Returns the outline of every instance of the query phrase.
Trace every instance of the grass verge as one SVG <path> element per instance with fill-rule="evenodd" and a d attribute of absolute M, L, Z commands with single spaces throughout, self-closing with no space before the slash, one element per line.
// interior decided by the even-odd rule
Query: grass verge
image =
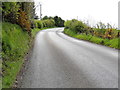
<path fill-rule="evenodd" d="M 22 30 L 21 27 L 15 24 L 12 24 L 7 22 L 3 22 L 2 25 L 2 61 L 3 59 L 2 64 L 2 88 L 10 88 L 13 84 L 19 71 L 20 71 L 20 67 L 21 67 L 24 61 L 24 57 L 28 51 L 30 47 L 30 43 L 31 41 L 29 36 L 28 33 Z"/>
<path fill-rule="evenodd" d="M 110 39 L 112 40 L 100 38 L 95 36 L 83 34 L 78 34 L 73 31 L 69 29 L 64 29 L 64 33 L 70 36 L 78 39 L 85 40 L 98 44 L 107 46 L 112 48 L 119 49 L 120 49 L 120 41 L 119 43 L 120 39 L 120 38 Z"/>
<path fill-rule="evenodd" d="M 15 24 L 12 24 L 7 22 L 3 22 L 2 25 L 2 61 L 3 59 L 2 64 L 2 88 L 11 88 L 16 80 L 17 74 L 19 73 L 24 62 L 25 57 L 29 51 L 29 50 L 31 47 L 33 41 L 37 32 L 44 29 L 48 29 L 47 28 L 37 29 L 39 28 L 32 29 L 32 33 L 31 31 L 32 37 L 30 37 L 26 31 L 23 31 L 21 27 Z"/>

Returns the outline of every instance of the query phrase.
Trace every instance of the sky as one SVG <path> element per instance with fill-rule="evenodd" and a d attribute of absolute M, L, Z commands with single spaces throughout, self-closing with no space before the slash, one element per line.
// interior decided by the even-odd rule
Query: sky
<path fill-rule="evenodd" d="M 47 16 L 45 15 L 50 16 L 56 16 L 56 15 L 60 17 L 65 20 L 77 19 L 86 22 L 88 21 L 89 23 L 89 25 L 93 26 L 97 23 L 101 21 L 102 22 L 106 24 L 109 23 L 113 26 L 118 27 L 118 3 L 120 0 L 34 0 L 36 4 L 36 6 L 39 5 L 39 1 L 42 5 L 42 17 Z M 40 7 L 37 7 L 36 10 L 37 15 L 40 16 Z"/>

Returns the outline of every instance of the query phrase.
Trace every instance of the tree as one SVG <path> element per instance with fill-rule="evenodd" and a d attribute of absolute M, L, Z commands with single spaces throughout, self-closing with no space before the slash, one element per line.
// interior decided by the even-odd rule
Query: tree
<path fill-rule="evenodd" d="M 54 19 L 55 22 L 55 26 L 62 27 L 64 26 L 64 22 L 66 22 L 60 18 L 62 17 L 55 16 Z"/>
<path fill-rule="evenodd" d="M 42 20 L 53 19 L 55 22 L 55 26 L 60 27 L 64 27 L 64 22 L 66 22 L 62 19 L 61 18 L 61 17 L 56 16 L 54 17 L 53 17 L 49 16 L 51 17 L 45 16 L 44 16 Z"/>
<path fill-rule="evenodd" d="M 50 16 L 48 17 L 49 16 L 45 16 L 41 19 L 44 20 L 48 19 L 52 19 L 54 18 Z"/>
<path fill-rule="evenodd" d="M 49 17 L 47 16 L 45 16 L 41 19 L 44 20 L 49 19 Z"/>

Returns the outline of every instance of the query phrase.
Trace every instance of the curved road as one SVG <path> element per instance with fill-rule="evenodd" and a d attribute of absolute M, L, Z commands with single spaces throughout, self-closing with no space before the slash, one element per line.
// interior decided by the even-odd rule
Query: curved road
<path fill-rule="evenodd" d="M 114 49 L 107 47 L 99 45 L 84 41 L 75 39 L 64 34 L 62 32 L 64 28 L 52 28 L 54 29 L 50 29 L 44 30 L 39 32 L 36 37 L 32 54 L 28 66 L 27 64 L 27 69 L 24 73 L 24 75 L 20 87 L 25 88 L 117 88 L 118 86 L 118 51 Z"/>

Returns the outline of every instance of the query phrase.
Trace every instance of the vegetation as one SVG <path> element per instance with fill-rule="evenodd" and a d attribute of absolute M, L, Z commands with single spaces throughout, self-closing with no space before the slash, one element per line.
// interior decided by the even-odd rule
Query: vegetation
<path fill-rule="evenodd" d="M 3 78 L 2 79 L 3 80 L 2 84 L 3 88 L 7 88 L 12 87 L 12 86 L 21 67 L 24 62 L 24 58 L 25 56 L 28 52 L 31 47 L 31 42 L 32 44 L 33 39 L 38 31 L 48 28 L 57 27 L 65 27 L 64 33 L 76 38 L 86 40 L 111 47 L 116 48 L 120 48 L 118 41 L 120 36 L 120 31 L 116 30 L 118 29 L 111 28 L 113 27 L 109 24 L 105 25 L 104 24 L 100 22 L 96 27 L 92 28 L 88 26 L 84 23 L 82 21 L 74 20 L 76 19 L 66 21 L 66 23 L 61 17 L 55 16 L 56 17 L 51 17 L 45 16 L 42 20 L 38 20 L 38 18 L 35 14 L 35 9 L 34 2 L 3 2 L 2 4 L 2 8 L 0 6 L 0 10 L 2 9 L 2 22 L 3 20 L 2 27 L 2 33 L 1 38 L 2 36 L 2 42 L 0 42 L 2 45 L 2 51 L 1 53 L 2 57 L 2 61 L 0 59 L 0 63 L 2 62 L 2 70 L 0 73 L 1 74 Z M 1 64 L 0 66 L 1 68 Z"/>
<path fill-rule="evenodd" d="M 44 16 L 42 20 L 45 20 L 50 19 L 54 20 L 56 28 L 57 27 L 64 27 L 64 22 L 65 22 L 62 18 L 57 16 L 53 17 L 49 16 L 51 17 L 45 16 Z"/>
<path fill-rule="evenodd" d="M 88 26 L 84 23 L 81 21 L 80 21 L 73 19 L 74 20 L 70 20 L 66 21 L 64 25 L 65 25 L 65 28 L 64 33 L 70 36 L 80 39 L 85 40 L 96 43 L 97 44 L 99 44 L 107 46 L 118 49 L 120 49 L 119 43 L 120 37 L 119 39 L 120 35 L 120 31 L 114 28 L 111 28 L 113 27 L 109 24 L 106 25 L 101 22 L 96 25 L 96 27 L 92 28 Z"/>
<path fill-rule="evenodd" d="M 20 25 L 23 29 L 27 31 L 29 34 L 30 35 L 33 20 L 35 13 L 34 2 L 3 2 L 2 5 L 2 20 L 6 22 L 11 22 L 11 23 Z"/>
<path fill-rule="evenodd" d="M 3 60 L 2 71 L 3 78 L 2 81 L 2 87 L 4 88 L 8 88 L 12 86 L 21 67 L 24 62 L 24 58 L 26 54 L 27 55 L 28 52 L 31 47 L 31 42 L 32 44 L 33 39 L 38 31 L 45 29 L 47 28 L 40 28 L 42 29 L 36 28 L 32 29 L 31 32 L 32 37 L 31 38 L 27 32 L 22 30 L 22 29 L 19 25 L 8 23 L 10 22 L 3 22 L 2 25 L 3 26 L 2 29 L 2 58 L 4 61 Z M 9 27 L 6 27 L 7 26 Z"/>
<path fill-rule="evenodd" d="M 39 20 L 34 20 L 35 13 L 34 2 L 3 2 L 2 5 L 2 22 L 3 20 L 2 27 L 2 42 L 0 42 L 2 45 L 2 53 L 1 51 L 2 59 L 2 71 L 0 71 L 0 73 L 2 76 L 2 87 L 4 88 L 8 88 L 12 87 L 12 86 L 21 67 L 24 62 L 24 58 L 29 51 L 30 47 L 31 49 L 31 44 L 37 32 L 43 29 L 48 28 L 55 27 L 55 22 L 53 19 Z M 1 77 L 0 79 L 1 81 Z"/>
<path fill-rule="evenodd" d="M 2 79 L 2 86 L 3 88 L 7 88 L 11 87 L 14 82 L 16 78 L 17 73 L 19 72 L 22 65 L 24 61 L 24 57 L 27 53 L 31 45 L 32 38 L 31 34 L 31 30 L 33 22 L 33 18 L 35 14 L 34 2 L 3 2 L 1 7 L 0 8 L 2 11 L 2 22 L 3 20 L 2 27 L 2 46 L 2 53 L 1 51 L 2 57 L 2 71 L 0 73 L 1 74 L 3 78 Z"/>
<path fill-rule="evenodd" d="M 47 27 L 45 28 L 40 28 L 42 29 L 36 28 L 32 29 L 32 35 L 33 39 L 34 39 L 37 33 L 42 30 L 47 29 L 49 29 Z M 52 26 L 51 28 L 53 28 Z"/>
<path fill-rule="evenodd" d="M 0 6 L 0 9 L 2 9 L 2 21 L 3 21 L 2 26 L 2 42 L 0 42 L 2 45 L 2 53 L 1 51 L 2 59 L 2 66 L 0 64 L 0 67 L 2 67 L 2 72 L 1 70 L 0 73 L 2 76 L 2 87 L 4 88 L 8 88 L 12 87 L 13 84 L 20 69 L 24 62 L 24 58 L 29 51 L 29 50 L 31 47 L 31 43 L 32 43 L 35 36 L 38 31 L 48 28 L 56 27 L 57 26 L 63 26 L 64 24 L 64 19 L 63 21 L 60 17 L 52 18 L 44 18 L 41 20 L 37 20 L 38 18 L 39 17 L 35 15 L 35 9 L 34 2 L 3 2 L 2 4 L 2 8 Z M 58 24 L 56 20 L 60 21 L 59 22 L 59 25 Z M 1 77 L 0 79 L 1 81 Z"/>
<path fill-rule="evenodd" d="M 2 71 L 3 77 L 3 85 L 2 83 L 3 88 L 7 88 L 11 86 L 15 80 L 16 78 L 16 76 L 19 71 L 24 59 L 24 57 L 28 51 L 30 47 L 30 37 L 27 32 L 23 31 L 21 27 L 15 24 L 7 23 L 8 22 L 3 22 L 2 25 L 2 54 L 3 64 L 2 69 L 3 73 Z"/>

